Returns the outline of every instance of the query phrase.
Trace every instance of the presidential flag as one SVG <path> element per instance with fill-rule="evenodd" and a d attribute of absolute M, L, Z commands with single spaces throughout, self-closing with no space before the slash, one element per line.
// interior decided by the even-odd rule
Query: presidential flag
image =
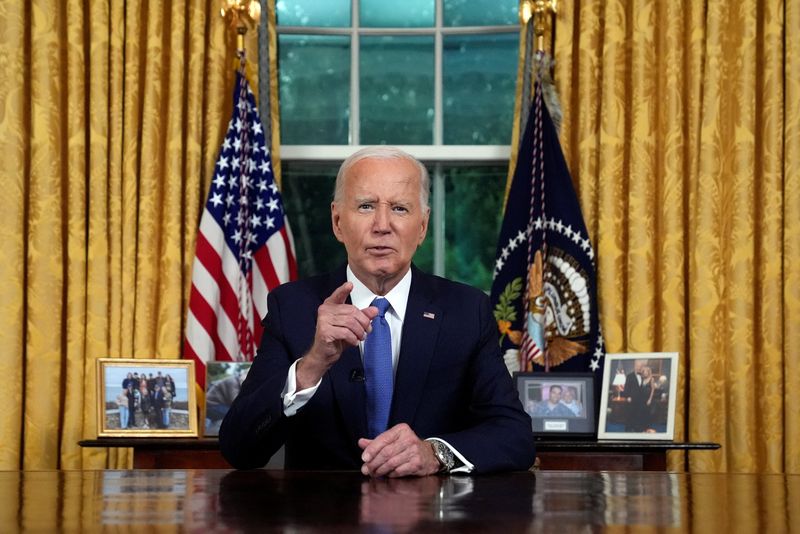
<path fill-rule="evenodd" d="M 551 117 L 543 100 L 541 84 L 537 82 L 509 191 L 497 249 L 491 298 L 509 371 L 545 370 L 583 372 L 591 371 L 602 377 L 604 346 L 599 320 L 596 282 L 595 255 Z"/>
<path fill-rule="evenodd" d="M 214 176 L 198 231 L 187 322 L 184 356 L 196 360 L 198 385 L 204 387 L 206 362 L 214 360 L 233 361 L 248 361 L 253 359 L 261 336 L 261 319 L 266 315 L 267 294 L 280 284 L 296 278 L 296 265 L 292 235 L 284 211 L 280 192 L 275 182 L 270 153 L 253 94 L 241 69 L 236 76 L 233 113 L 216 162 Z"/>

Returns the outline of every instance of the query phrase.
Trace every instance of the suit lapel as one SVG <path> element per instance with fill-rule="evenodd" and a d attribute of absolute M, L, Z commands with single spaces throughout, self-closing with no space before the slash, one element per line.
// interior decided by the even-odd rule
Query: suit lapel
<path fill-rule="evenodd" d="M 443 311 L 435 302 L 429 276 L 413 267 L 413 271 L 408 303 L 403 325 L 400 353 L 395 379 L 392 409 L 390 416 L 390 427 L 401 422 L 412 423 L 421 399 L 443 316 Z"/>
<path fill-rule="evenodd" d="M 367 429 L 366 418 L 366 402 L 363 365 L 359 347 L 350 347 L 343 352 L 339 360 L 331 368 L 328 372 L 334 396 L 341 414 L 341 418 L 352 438 L 354 443 L 358 438 L 366 436 Z M 323 288 L 321 297 L 323 301 L 337 288 L 346 281 L 346 268 L 344 267 L 332 273 L 328 287 Z M 346 303 L 351 304 L 349 296 Z"/>

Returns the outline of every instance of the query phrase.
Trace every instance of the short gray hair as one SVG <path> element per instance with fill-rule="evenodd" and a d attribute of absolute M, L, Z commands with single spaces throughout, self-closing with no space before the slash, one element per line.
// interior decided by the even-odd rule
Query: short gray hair
<path fill-rule="evenodd" d="M 420 181 L 420 204 L 423 209 L 429 209 L 429 199 L 430 181 L 429 174 L 424 164 L 408 153 L 396 147 L 390 146 L 381 145 L 363 148 L 354 153 L 344 160 L 338 171 L 336 179 L 333 202 L 340 201 L 343 193 L 344 185 L 344 180 L 351 167 L 361 160 L 370 158 L 377 159 L 404 159 L 414 163 L 419 171 Z"/>

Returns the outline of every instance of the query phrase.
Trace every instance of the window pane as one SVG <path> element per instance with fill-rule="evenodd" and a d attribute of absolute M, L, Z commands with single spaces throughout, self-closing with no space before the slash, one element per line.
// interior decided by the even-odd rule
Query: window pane
<path fill-rule="evenodd" d="M 279 58 L 280 64 L 279 77 L 280 99 L 281 141 L 286 144 L 348 144 L 349 138 L 350 39 L 344 36 L 279 35 Z"/>
<path fill-rule="evenodd" d="M 401 2 L 395 2 L 384 0 L 360 0 L 360 26 L 367 27 L 430 27 L 434 26 L 435 9 L 434 0 L 405 0 Z"/>
<path fill-rule="evenodd" d="M 444 26 L 472 26 L 495 25 L 519 25 L 519 0 L 443 0 L 444 13 L 443 11 Z"/>
<path fill-rule="evenodd" d="M 361 37 L 360 46 L 360 102 L 361 144 L 431 144 L 433 140 L 434 94 L 434 62 L 433 37 L 398 37 L 394 36 L 374 37 Z"/>
<path fill-rule="evenodd" d="M 445 263 L 446 277 L 472 285 L 488 292 L 491 286 L 497 238 L 502 217 L 501 213 L 507 174 L 507 166 L 453 167 L 445 168 L 445 193 L 446 197 L 445 222 Z"/>
<path fill-rule="evenodd" d="M 329 27 L 349 27 L 351 23 L 350 12 L 351 0 L 277 0 L 276 9 L 277 25 L 282 26 L 306 26 Z"/>
<path fill-rule="evenodd" d="M 446 36 L 444 40 L 443 67 L 443 124 L 445 144 L 482 144 L 501 145 L 510 143 L 516 80 L 518 37 L 516 33 L 499 34 Z"/>
<path fill-rule="evenodd" d="M 336 240 L 331 229 L 330 204 L 332 199 L 338 164 L 320 164 L 284 161 L 281 165 L 282 173 L 282 191 L 285 208 L 294 236 L 299 275 L 302 278 L 330 271 L 346 262 L 346 255 L 343 245 Z"/>

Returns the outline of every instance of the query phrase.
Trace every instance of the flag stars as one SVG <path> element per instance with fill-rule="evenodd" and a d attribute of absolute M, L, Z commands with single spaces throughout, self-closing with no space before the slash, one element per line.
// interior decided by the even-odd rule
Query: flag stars
<path fill-rule="evenodd" d="M 242 129 L 244 125 L 240 119 L 241 118 L 237 118 L 234 124 L 234 128 L 235 128 L 237 132 L 241 132 Z"/>
<path fill-rule="evenodd" d="M 257 227 L 261 226 L 262 222 L 258 216 L 254 214 L 250 219 L 250 222 L 253 227 Z"/>
<path fill-rule="evenodd" d="M 241 150 L 242 145 L 241 141 L 239 137 L 238 137 L 234 139 L 233 143 L 233 147 L 235 152 L 240 152 Z"/>
<path fill-rule="evenodd" d="M 219 158 L 218 165 L 220 169 L 224 169 L 228 168 L 229 165 L 227 157 L 224 157 L 224 156 Z"/>
<path fill-rule="evenodd" d="M 237 230 L 233 232 L 232 237 L 233 241 L 238 244 L 240 244 L 242 240 L 241 230 Z"/>
<path fill-rule="evenodd" d="M 267 203 L 267 207 L 268 207 L 270 212 L 272 212 L 279 208 L 277 198 L 273 197 L 271 197 Z"/>
<path fill-rule="evenodd" d="M 229 225 L 231 220 L 231 213 L 226 211 L 222 218 L 223 222 L 225 226 Z"/>
<path fill-rule="evenodd" d="M 253 126 L 253 131 L 255 135 L 259 135 L 263 133 L 263 131 L 262 127 L 260 123 L 255 123 Z"/>
<path fill-rule="evenodd" d="M 258 183 L 258 187 L 259 191 L 264 191 L 269 188 L 268 187 L 267 184 L 265 180 L 261 179 Z"/>
<path fill-rule="evenodd" d="M 267 229 L 271 229 L 275 227 L 274 221 L 275 221 L 273 217 L 266 216 L 266 227 Z"/>
<path fill-rule="evenodd" d="M 230 139 L 226 136 L 223 142 L 222 148 L 222 152 L 230 151 L 231 147 Z"/>
<path fill-rule="evenodd" d="M 270 172 L 270 161 L 268 160 L 264 160 L 261 165 L 260 169 L 262 173 L 267 174 Z"/>
<path fill-rule="evenodd" d="M 223 188 L 225 185 L 225 177 L 221 174 L 218 173 L 215 177 L 214 182 L 213 180 L 214 185 L 218 188 Z"/>
<path fill-rule="evenodd" d="M 223 203 L 222 196 L 220 193 L 214 193 L 210 199 L 209 198 L 209 203 L 213 204 L 215 208 L 216 207 Z"/>
<path fill-rule="evenodd" d="M 226 197 L 225 202 L 227 207 L 229 207 L 233 205 L 235 201 L 235 198 L 233 194 L 228 194 Z"/>

